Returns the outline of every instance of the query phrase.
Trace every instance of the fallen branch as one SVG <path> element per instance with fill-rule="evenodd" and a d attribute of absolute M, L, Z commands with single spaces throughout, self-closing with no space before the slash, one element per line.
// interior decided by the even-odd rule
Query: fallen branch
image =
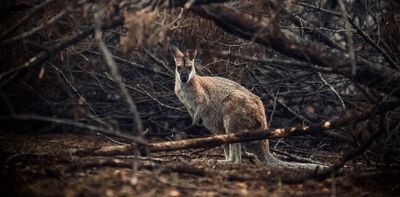
<path fill-rule="evenodd" d="M 330 129 L 338 128 L 339 127 L 368 119 L 373 113 L 374 109 L 369 109 L 361 112 L 357 111 L 349 115 L 343 115 L 343 117 L 329 120 L 315 125 L 308 126 L 302 125 L 293 127 L 262 130 L 251 132 L 243 132 L 219 135 L 209 137 L 166 142 L 153 143 L 145 144 L 146 148 L 146 152 L 155 152 L 179 150 L 195 148 L 216 147 L 226 143 L 230 143 L 245 142 L 265 139 L 284 138 L 282 137 L 310 134 Z M 133 143 L 128 145 L 118 145 L 102 147 L 97 149 L 75 150 L 69 151 L 73 154 L 80 155 L 127 155 L 143 151 L 143 147 L 139 147 Z"/>

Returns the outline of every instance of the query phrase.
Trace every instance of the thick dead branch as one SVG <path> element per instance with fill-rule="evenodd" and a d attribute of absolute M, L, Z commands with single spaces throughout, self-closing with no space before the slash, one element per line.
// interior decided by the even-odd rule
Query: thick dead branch
<path fill-rule="evenodd" d="M 243 132 L 220 135 L 217 135 L 209 137 L 176 141 L 153 143 L 147 144 L 147 152 L 153 152 L 168 151 L 185 149 L 209 147 L 215 147 L 227 143 L 232 143 L 252 141 L 256 140 L 280 138 L 290 136 L 309 134 L 321 131 L 340 127 L 346 125 L 365 120 L 371 116 L 373 110 L 369 109 L 361 112 L 355 112 L 352 114 L 339 118 L 326 121 L 316 125 L 310 126 L 300 125 L 300 126 L 285 128 L 272 129 L 250 132 Z M 79 155 L 123 155 L 135 153 L 138 151 L 138 146 L 131 144 L 133 145 L 121 145 L 102 147 L 100 149 L 88 150 L 73 150 L 72 153 Z"/>
<path fill-rule="evenodd" d="M 384 92 L 389 95 L 393 95 L 400 98 L 400 90 L 397 85 L 400 84 L 400 75 L 397 71 L 382 65 L 374 65 L 364 60 L 358 60 L 356 71 L 354 77 L 350 75 L 352 61 L 347 54 L 339 50 L 330 48 L 323 44 L 303 39 L 294 34 L 280 29 L 275 25 L 271 24 L 267 25 L 263 23 L 251 16 L 238 10 L 221 5 L 208 5 L 193 8 L 194 12 L 213 21 L 227 32 L 237 35 L 246 39 L 253 40 L 267 47 L 270 47 L 279 52 L 288 56 L 314 64 L 334 69 L 337 73 L 352 79 L 367 86 Z"/>

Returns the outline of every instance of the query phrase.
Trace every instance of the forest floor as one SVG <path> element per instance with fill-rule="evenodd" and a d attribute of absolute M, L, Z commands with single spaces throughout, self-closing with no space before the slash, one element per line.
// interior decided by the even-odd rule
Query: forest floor
<path fill-rule="evenodd" d="M 74 134 L 58 133 L 60 134 L 20 135 L 0 135 L 0 184 L 1 194 L 8 194 L 14 196 L 395 196 L 400 194 L 400 182 L 386 180 L 382 178 L 366 178 L 362 176 L 353 176 L 357 173 L 345 174 L 339 177 L 331 177 L 322 181 L 308 180 L 302 183 L 290 184 L 280 180 L 306 176 L 303 172 L 273 169 L 255 163 L 245 158 L 243 164 L 223 164 L 216 161 L 223 158 L 222 149 L 218 148 L 202 151 L 187 150 L 157 153 L 147 157 L 119 156 L 108 157 L 102 156 L 74 156 L 67 153 L 69 149 L 86 149 L 115 144 L 102 136 L 86 134 Z M 339 158 L 338 154 L 325 153 L 325 158 L 329 158 L 332 162 Z"/>

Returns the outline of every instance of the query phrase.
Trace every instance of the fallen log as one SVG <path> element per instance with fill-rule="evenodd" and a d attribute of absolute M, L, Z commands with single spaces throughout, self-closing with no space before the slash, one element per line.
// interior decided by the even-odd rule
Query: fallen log
<path fill-rule="evenodd" d="M 77 150 L 70 150 L 70 153 L 76 155 L 126 155 L 142 153 L 151 153 L 165 151 L 170 151 L 195 148 L 214 147 L 227 143 L 232 143 L 245 142 L 266 139 L 273 139 L 315 133 L 330 129 L 332 129 L 351 124 L 368 119 L 372 115 L 374 114 L 375 109 L 370 108 L 362 111 L 356 111 L 350 114 L 344 115 L 341 117 L 325 121 L 319 124 L 307 126 L 303 125 L 285 128 L 270 129 L 264 130 L 240 132 L 193 139 L 188 139 L 176 141 L 163 142 L 140 144 L 115 145 L 111 146 L 107 146 L 95 149 Z"/>

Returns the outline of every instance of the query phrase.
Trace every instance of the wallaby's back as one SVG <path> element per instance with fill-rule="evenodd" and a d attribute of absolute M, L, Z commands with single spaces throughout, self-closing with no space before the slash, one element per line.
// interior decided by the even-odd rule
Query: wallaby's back
<path fill-rule="evenodd" d="M 214 132 L 219 133 L 224 133 L 228 131 L 225 124 L 224 126 L 224 116 L 226 121 L 232 119 L 230 128 L 233 129 L 227 132 L 234 132 L 247 130 L 262 129 L 266 128 L 266 119 L 263 104 L 259 97 L 253 94 L 248 90 L 239 84 L 231 80 L 219 77 L 213 77 L 197 76 L 192 80 L 200 86 L 197 88 L 203 88 L 209 101 L 207 106 L 204 108 L 204 113 L 200 115 L 204 126 Z"/>

